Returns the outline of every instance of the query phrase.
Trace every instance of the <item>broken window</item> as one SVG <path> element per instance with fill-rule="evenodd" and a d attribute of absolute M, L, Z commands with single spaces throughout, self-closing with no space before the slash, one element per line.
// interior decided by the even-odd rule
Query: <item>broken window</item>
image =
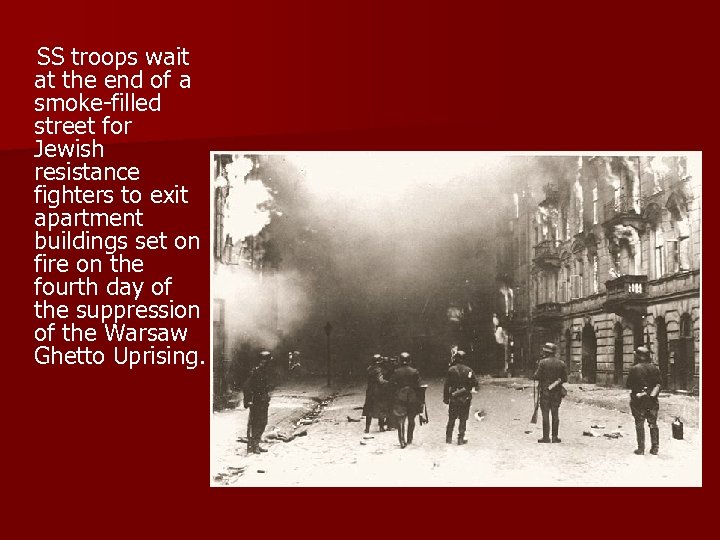
<path fill-rule="evenodd" d="M 667 273 L 666 260 L 664 237 L 661 226 L 655 227 L 655 277 L 656 279 L 661 277 Z"/>
<path fill-rule="evenodd" d="M 598 258 L 595 254 L 595 256 L 591 256 L 591 272 L 592 290 L 593 294 L 597 294 L 599 290 L 598 277 Z"/>
<path fill-rule="evenodd" d="M 593 224 L 597 224 L 598 222 L 598 191 L 597 184 L 593 189 L 592 196 L 593 194 Z"/>

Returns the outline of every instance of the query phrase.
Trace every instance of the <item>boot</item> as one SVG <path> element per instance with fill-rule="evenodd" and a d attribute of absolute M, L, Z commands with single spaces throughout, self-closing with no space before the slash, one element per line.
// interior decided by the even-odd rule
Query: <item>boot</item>
<path fill-rule="evenodd" d="M 398 438 L 401 449 L 403 449 L 406 447 L 405 434 L 404 423 L 400 423 L 397 427 L 398 433 Z"/>
<path fill-rule="evenodd" d="M 414 425 L 409 425 L 407 431 L 407 444 L 412 444 L 414 431 Z"/>
<path fill-rule="evenodd" d="M 650 428 L 650 432 L 651 444 L 650 454 L 657 455 L 659 451 L 659 429 L 656 427 Z"/>
<path fill-rule="evenodd" d="M 553 415 L 552 422 L 552 443 L 560 443 L 561 441 L 562 440 L 558 437 L 559 425 L 559 419 L 557 415 Z"/>
<path fill-rule="evenodd" d="M 448 426 L 446 429 L 446 443 L 448 444 L 452 444 L 453 428 L 453 426 Z"/>
<path fill-rule="evenodd" d="M 644 425 L 636 425 L 636 435 L 638 447 L 634 452 L 637 455 L 643 455 L 645 450 L 645 430 Z"/>
<path fill-rule="evenodd" d="M 464 434 L 459 434 L 457 440 L 457 444 L 459 445 L 463 445 L 467 443 L 468 441 L 464 438 Z"/>

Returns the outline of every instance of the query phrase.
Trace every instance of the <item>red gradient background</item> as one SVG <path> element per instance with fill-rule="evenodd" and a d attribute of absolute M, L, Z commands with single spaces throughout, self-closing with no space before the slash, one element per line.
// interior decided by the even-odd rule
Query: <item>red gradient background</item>
<path fill-rule="evenodd" d="M 141 116 L 124 143 L 107 147 L 110 156 L 140 165 L 144 176 L 158 186 L 184 183 L 192 189 L 192 204 L 185 208 L 154 209 L 152 220 L 167 231 L 200 233 L 207 247 L 209 150 L 268 149 L 703 150 L 706 167 L 717 114 L 713 17 L 691 1 L 671 8 L 615 2 L 581 5 L 575 2 L 496 4 L 469 9 L 453 2 L 230 2 L 217 0 L 189 6 L 176 2 L 161 6 L 151 2 L 19 3 L 7 8 L 2 36 L 4 121 L 0 136 L 5 234 L 4 389 L 6 492 L 13 500 L 11 516 L 28 538 L 60 530 L 82 536 L 218 535 L 241 538 L 253 530 L 302 536 L 390 533 L 440 535 L 532 535 L 543 532 L 597 538 L 623 534 L 635 527 L 675 536 L 700 533 L 714 478 L 712 458 L 707 460 L 703 490 L 535 490 L 503 489 L 363 490 L 215 489 L 209 488 L 209 364 L 189 373 L 181 369 L 49 368 L 34 364 L 33 270 L 33 83 L 39 46 L 57 46 L 90 50 L 158 50 L 184 46 L 190 51 L 192 90 L 165 94 L 162 114 Z M 146 256 L 146 279 L 177 276 L 176 301 L 209 304 L 208 250 L 192 254 L 168 252 Z M 209 351 L 208 310 L 192 330 L 193 348 Z M 711 358 L 702 367 L 711 382 L 716 372 Z M 715 190 L 712 177 L 705 171 L 706 190 Z M 376 519 L 378 508 L 387 508 L 386 521 Z M 715 291 L 704 289 L 705 300 L 714 301 Z"/>

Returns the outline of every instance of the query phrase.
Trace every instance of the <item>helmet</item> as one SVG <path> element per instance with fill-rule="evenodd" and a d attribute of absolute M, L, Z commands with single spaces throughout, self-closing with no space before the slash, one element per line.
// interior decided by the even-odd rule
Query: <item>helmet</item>
<path fill-rule="evenodd" d="M 651 356 L 651 352 L 650 351 L 647 347 L 643 346 L 638 346 L 640 347 L 637 347 L 634 353 L 637 358 L 644 360 L 649 360 Z"/>
<path fill-rule="evenodd" d="M 400 362 L 404 364 L 410 363 L 411 359 L 410 354 L 406 352 L 402 352 L 400 355 Z"/>
<path fill-rule="evenodd" d="M 263 365 L 269 361 L 272 360 L 272 355 L 269 351 L 265 350 L 264 350 L 259 353 L 258 358 L 258 363 L 259 365 Z"/>
<path fill-rule="evenodd" d="M 463 350 L 458 350 L 455 354 L 453 358 L 453 363 L 464 363 L 464 362 L 466 358 L 466 352 Z"/>
<path fill-rule="evenodd" d="M 557 348 L 555 344 L 551 342 L 548 342 L 543 345 L 542 350 L 545 353 L 552 355 L 556 354 Z"/>

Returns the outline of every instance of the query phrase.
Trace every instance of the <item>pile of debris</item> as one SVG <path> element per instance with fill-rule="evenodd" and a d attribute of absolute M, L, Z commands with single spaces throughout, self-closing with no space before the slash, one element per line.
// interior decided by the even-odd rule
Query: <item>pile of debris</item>
<path fill-rule="evenodd" d="M 607 427 L 602 424 L 593 424 L 590 426 L 590 430 L 583 431 L 583 436 L 594 437 L 603 437 L 611 439 L 617 439 L 623 437 L 623 433 L 624 432 L 620 431 L 621 425 L 618 426 L 618 429 L 608 432 L 602 432 L 599 430 L 603 430 Z"/>

